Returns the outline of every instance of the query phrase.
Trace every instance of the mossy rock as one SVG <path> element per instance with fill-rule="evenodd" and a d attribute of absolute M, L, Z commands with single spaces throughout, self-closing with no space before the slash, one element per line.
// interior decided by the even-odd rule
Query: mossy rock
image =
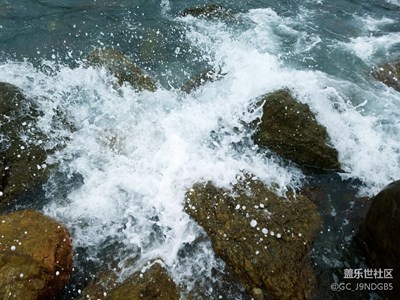
<path fill-rule="evenodd" d="M 263 108 L 263 115 L 257 131 L 253 136 L 254 142 L 260 146 L 264 146 L 272 150 L 283 158 L 288 159 L 306 168 L 311 168 L 315 170 L 327 170 L 340 171 L 340 164 L 338 160 L 338 153 L 335 149 L 328 145 L 329 137 L 325 127 L 318 123 L 315 118 L 308 105 L 297 102 L 287 90 L 280 90 L 273 93 L 263 96 L 261 100 L 264 101 Z"/>
<path fill-rule="evenodd" d="M 47 156 L 45 149 L 39 144 L 38 140 L 44 140 L 45 136 L 36 126 L 36 120 L 39 115 L 38 111 L 33 103 L 24 97 L 21 91 L 16 87 L 7 83 L 0 83 L 0 177 L 0 211 L 13 209 L 18 199 L 28 192 L 39 186 L 46 180 L 48 173 L 47 168 L 42 168 Z"/>
<path fill-rule="evenodd" d="M 181 16 L 186 16 L 190 15 L 194 17 L 200 18 L 215 19 L 223 19 L 231 17 L 233 15 L 231 11 L 224 8 L 221 5 L 217 4 L 210 4 L 208 5 L 202 6 L 198 6 L 190 8 L 185 9 L 181 12 Z"/>
<path fill-rule="evenodd" d="M 389 299 L 398 299 L 398 291 L 400 291 L 400 204 L 400 180 L 392 183 L 385 188 L 371 199 L 372 204 L 368 212 L 364 223 L 361 227 L 360 236 L 365 246 L 367 257 L 372 266 L 383 269 L 393 269 L 393 281 L 394 291 L 387 291 Z"/>
<path fill-rule="evenodd" d="M 146 74 L 135 64 L 121 52 L 115 49 L 109 48 L 105 49 L 97 49 L 90 53 L 87 59 L 89 65 L 99 67 L 104 67 L 112 74 L 116 77 L 119 85 L 126 83 L 124 82 L 131 84 L 135 89 L 140 90 L 148 90 L 153 92 L 157 90 L 156 84 L 152 78 Z"/>
<path fill-rule="evenodd" d="M 319 228 L 321 221 L 315 205 L 306 197 L 289 192 L 287 199 L 278 196 L 261 182 L 253 179 L 251 175 L 247 175 L 233 186 L 231 191 L 216 187 L 210 183 L 196 185 L 186 193 L 185 211 L 199 223 L 211 238 L 213 249 L 226 263 L 230 271 L 245 287 L 253 297 L 260 300 L 264 296 L 268 299 L 312 299 L 316 286 L 316 280 L 309 256 L 315 231 Z"/>
<path fill-rule="evenodd" d="M 72 271 L 72 246 L 71 237 L 67 229 L 61 224 L 33 210 L 26 210 L 0 216 L 0 299 L 22 299 L 26 300 L 43 299 L 56 299 L 68 282 Z"/>
<path fill-rule="evenodd" d="M 371 71 L 372 76 L 376 79 L 382 82 L 388 86 L 400 92 L 400 61 L 395 62 L 387 63 Z"/>

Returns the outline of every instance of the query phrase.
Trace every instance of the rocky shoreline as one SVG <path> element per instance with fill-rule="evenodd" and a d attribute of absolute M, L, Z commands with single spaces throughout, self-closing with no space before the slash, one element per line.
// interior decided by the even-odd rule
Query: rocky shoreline
<path fill-rule="evenodd" d="M 334 280 L 315 273 L 312 256 L 314 242 L 320 232 L 327 230 L 326 217 L 321 212 L 326 211 L 326 195 L 330 195 L 330 191 L 320 190 L 322 185 L 309 186 L 300 191 L 289 190 L 283 198 L 274 191 L 274 183 L 264 183 L 244 170 L 229 189 L 222 189 L 209 182 L 199 182 L 186 192 L 184 209 L 208 234 L 214 251 L 226 264 L 227 271 L 245 290 L 245 294 L 257 300 L 268 299 L 313 299 L 328 287 L 323 285 Z M 30 100 L 16 87 L 7 83 L 0 83 L 1 159 L 0 214 L 0 299 L 57 299 L 64 293 L 73 272 L 73 253 L 71 235 L 63 225 L 30 208 L 35 207 L 32 195 L 45 182 L 52 166 L 46 166 L 46 156 L 54 150 L 45 147 L 46 135 L 35 126 L 40 112 Z M 320 124 L 308 106 L 297 101 L 289 90 L 283 89 L 259 97 L 263 112 L 262 118 L 247 125 L 258 127 L 251 139 L 260 147 L 266 147 L 288 162 L 293 163 L 306 171 L 309 177 L 316 178 L 321 174 L 330 175 L 340 172 L 340 163 L 337 150 L 332 147 L 326 129 Z M 395 181 L 370 200 L 353 197 L 354 207 L 363 207 L 352 234 L 354 245 L 370 268 L 394 269 L 394 289 L 399 291 L 400 284 L 398 275 L 400 251 L 397 238 L 400 227 L 400 181 Z M 87 299 L 206 299 L 175 284 L 163 262 L 155 259 L 123 282 L 118 282 L 112 273 L 99 273 L 78 298 Z M 136 90 L 154 92 L 158 84 L 119 51 L 112 49 L 96 50 L 87 57 L 88 67 L 102 67 L 115 76 L 117 85 L 113 88 L 130 83 Z M 398 72 L 393 75 L 399 64 L 393 63 L 390 67 L 382 66 L 380 75 L 376 71 L 373 76 L 398 90 Z M 231 15 L 218 6 L 204 10 L 207 18 L 222 15 L 226 17 Z M 183 15 L 200 16 L 199 12 L 187 10 Z M 391 290 L 385 297 L 394 300 L 397 294 Z M 332 275 L 335 271 L 329 271 L 327 276 Z"/>

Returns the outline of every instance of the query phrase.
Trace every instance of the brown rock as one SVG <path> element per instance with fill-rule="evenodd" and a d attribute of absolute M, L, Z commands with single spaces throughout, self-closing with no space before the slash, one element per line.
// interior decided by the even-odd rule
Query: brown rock
<path fill-rule="evenodd" d="M 112 74 L 117 78 L 119 86 L 126 82 L 132 85 L 135 89 L 140 90 L 145 90 L 154 91 L 157 89 L 156 84 L 152 78 L 146 74 L 135 64 L 131 60 L 118 50 L 110 48 L 105 49 L 97 49 L 90 53 L 87 60 L 90 66 L 99 66 L 104 67 Z"/>
<path fill-rule="evenodd" d="M 316 286 L 316 280 L 309 256 L 311 246 L 315 232 L 320 224 L 320 218 L 313 203 L 304 196 L 289 193 L 287 199 L 279 197 L 261 182 L 253 179 L 249 175 L 233 186 L 232 191 L 217 188 L 210 183 L 195 185 L 186 195 L 185 209 L 204 229 L 210 236 L 214 250 L 226 263 L 232 273 L 246 288 L 249 294 L 258 299 L 262 299 L 264 294 L 267 299 L 312 299 Z"/>
<path fill-rule="evenodd" d="M 368 260 L 374 267 L 384 269 L 393 269 L 393 280 L 394 290 L 387 293 L 391 299 L 398 299 L 398 293 L 400 290 L 400 205 L 400 181 L 395 181 L 386 187 L 374 197 L 371 199 L 372 203 L 366 217 L 365 221 L 360 230 L 360 237 L 364 242 Z"/>
<path fill-rule="evenodd" d="M 317 122 L 314 115 L 307 104 L 303 104 L 296 101 L 287 90 L 280 90 L 273 93 L 263 96 L 263 115 L 258 130 L 253 137 L 254 142 L 259 145 L 267 147 L 275 152 L 284 158 L 291 160 L 304 167 L 309 167 L 318 170 L 340 170 L 340 165 L 338 159 L 338 154 L 336 150 L 328 145 L 329 137 L 325 128 Z"/>
<path fill-rule="evenodd" d="M 181 12 L 181 16 L 186 16 L 190 15 L 194 17 L 200 18 L 215 19 L 223 19 L 231 17 L 234 14 L 229 10 L 228 10 L 217 4 L 207 4 L 209 5 L 193 7 L 185 9 Z"/>
<path fill-rule="evenodd" d="M 393 62 L 385 64 L 373 70 L 371 73 L 374 78 L 382 82 L 388 86 L 391 87 L 400 92 L 400 61 L 396 61 L 398 62 Z"/>
<path fill-rule="evenodd" d="M 26 300 L 37 299 L 55 299 L 57 295 L 61 292 L 68 281 L 72 271 L 72 250 L 71 237 L 67 229 L 57 222 L 49 218 L 38 212 L 31 210 L 25 210 L 12 213 L 6 215 L 0 216 L 0 299 L 22 299 Z"/>
<path fill-rule="evenodd" d="M 33 103 L 26 99 L 20 90 L 16 87 L 7 83 L 0 83 L 0 190 L 0 212 L 14 207 L 19 197 L 41 185 L 46 179 L 48 174 L 47 169 L 41 167 L 46 159 L 47 155 L 44 149 L 35 142 L 38 140 L 43 140 L 43 134 L 36 127 L 36 119 L 39 114 Z M 21 137 L 24 136 L 25 140 Z"/>
<path fill-rule="evenodd" d="M 179 299 L 179 294 L 178 289 L 174 282 L 169 276 L 167 272 L 163 266 L 161 261 L 156 260 L 148 264 L 139 271 L 135 273 L 121 283 L 118 282 L 118 274 L 116 274 L 122 270 L 113 269 L 115 270 L 110 270 L 106 267 L 99 271 L 94 279 L 83 291 L 79 299 L 100 299 L 123 300 L 127 299 L 131 300 L 135 300 L 139 299 L 143 300 L 150 299 L 160 300 L 167 299 Z"/>

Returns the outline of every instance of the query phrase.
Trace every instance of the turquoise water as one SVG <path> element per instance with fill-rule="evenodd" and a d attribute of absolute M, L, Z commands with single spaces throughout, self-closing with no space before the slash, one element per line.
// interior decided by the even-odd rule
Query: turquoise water
<path fill-rule="evenodd" d="M 209 287 L 210 299 L 222 295 L 225 299 L 246 298 L 239 288 L 213 279 L 216 271 L 222 274 L 223 264 L 214 254 L 203 232 L 183 211 L 183 194 L 198 180 L 212 180 L 218 186 L 228 186 L 242 169 L 252 172 L 269 185 L 277 183 L 283 195 L 288 187 L 303 187 L 309 178 L 295 166 L 281 161 L 266 150 L 256 149 L 242 123 L 253 120 L 261 113 L 247 111 L 256 97 L 283 87 L 289 88 L 300 102 L 309 104 L 320 123 L 327 127 L 333 147 L 337 148 L 344 173 L 334 176 L 333 184 L 360 196 L 371 196 L 392 181 L 400 178 L 400 94 L 371 78 L 368 71 L 378 64 L 400 59 L 400 2 L 396 0 L 384 1 L 218 1 L 233 12 L 233 17 L 225 20 L 204 20 L 178 16 L 184 8 L 212 2 L 204 1 L 88 1 L 0 0 L 0 80 L 15 84 L 36 101 L 43 113 L 39 124 L 49 135 L 48 148 L 54 146 L 61 136 L 70 136 L 66 147 L 48 158 L 48 163 L 58 165 L 46 185 L 46 204 L 43 211 L 63 222 L 72 230 L 75 248 L 85 259 L 77 259 L 77 270 L 94 268 L 113 257 L 118 257 L 123 277 L 129 275 L 149 259 L 162 258 L 176 281 L 189 288 L 197 284 Z M 126 54 L 157 81 L 158 92 L 136 92 L 126 84 L 118 91 L 112 88 L 113 77 L 104 70 L 87 67 L 85 61 L 90 50 L 112 46 Z M 329 243 L 347 245 L 353 231 L 346 222 L 349 206 L 330 198 L 340 217 L 326 224 L 341 231 L 340 238 L 327 233 Z M 209 83 L 188 95 L 180 92 L 180 85 L 197 73 L 211 66 L 225 74 L 219 81 Z M 63 130 L 52 130 L 51 120 L 56 107 L 61 109 L 78 130 L 73 133 Z M 324 256 L 319 249 L 316 262 L 324 268 L 342 266 L 339 253 Z M 64 297 L 77 294 L 90 271 L 81 271 Z M 342 197 L 344 192 L 336 191 L 326 197 Z"/>

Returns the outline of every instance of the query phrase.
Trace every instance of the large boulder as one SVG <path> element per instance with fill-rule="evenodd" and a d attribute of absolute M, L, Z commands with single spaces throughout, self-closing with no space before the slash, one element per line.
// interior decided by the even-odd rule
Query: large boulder
<path fill-rule="evenodd" d="M 72 269 L 72 248 L 71 237 L 67 229 L 57 222 L 49 218 L 38 212 L 31 210 L 26 210 L 0 216 L 0 299 L 22 299 L 26 300 L 43 299 L 56 299 L 65 286 L 68 282 Z"/>
<path fill-rule="evenodd" d="M 36 120 L 39 115 L 39 113 L 32 102 L 25 98 L 21 91 L 16 87 L 7 83 L 0 83 L 0 211 L 4 211 L 13 208 L 18 198 L 39 186 L 44 182 L 47 177 L 48 173 L 44 163 L 46 159 L 46 152 L 40 143 L 44 138 L 43 134 L 38 129 L 36 125 Z"/>
<path fill-rule="evenodd" d="M 95 281 L 90 284 L 82 293 L 82 299 L 94 299 L 123 300 L 127 299 L 134 300 L 179 300 L 179 292 L 175 283 L 170 277 L 163 265 L 162 261 L 156 260 L 157 261 L 150 262 L 139 271 L 138 271 L 121 283 L 118 283 L 116 274 L 112 272 L 103 270 L 97 277 Z"/>
<path fill-rule="evenodd" d="M 400 61 L 395 62 L 387 63 L 371 71 L 372 76 L 376 79 L 384 83 L 388 86 L 391 87 L 400 92 Z"/>
<path fill-rule="evenodd" d="M 135 89 L 140 90 L 148 90 L 153 92 L 157 89 L 156 84 L 152 78 L 143 72 L 140 68 L 121 52 L 115 49 L 109 48 L 104 49 L 97 49 L 90 53 L 87 59 L 89 65 L 97 67 L 104 67 L 112 74 L 117 78 L 119 86 L 125 83 L 125 82 L 131 84 Z"/>
<path fill-rule="evenodd" d="M 393 269 L 393 277 L 394 291 L 400 291 L 400 238 L 400 180 L 390 184 L 375 196 L 371 199 L 372 203 L 367 215 L 364 223 L 361 227 L 360 234 L 361 239 L 364 243 L 368 260 L 371 264 L 377 268 L 386 269 Z M 394 295 L 390 295 L 394 299 L 398 299 Z"/>
<path fill-rule="evenodd" d="M 279 155 L 296 163 L 303 167 L 319 170 L 340 170 L 340 165 L 338 159 L 338 154 L 336 150 L 327 144 L 329 141 L 329 137 L 325 127 L 319 124 L 316 120 L 308 105 L 297 102 L 287 90 L 281 90 L 266 95 L 260 100 L 264 101 L 263 108 L 263 115 L 257 131 L 253 136 L 253 139 L 256 144 L 267 147 L 275 152 Z"/>
<path fill-rule="evenodd" d="M 316 288 L 316 280 L 309 256 L 314 234 L 321 222 L 315 206 L 310 200 L 301 195 L 297 195 L 292 192 L 288 193 L 287 198 L 279 197 L 261 182 L 246 175 L 244 179 L 233 186 L 231 191 L 216 187 L 210 183 L 196 185 L 186 194 L 185 211 L 196 220 L 210 236 L 214 250 L 226 263 L 232 273 L 255 299 L 284 299 L 311 299 Z"/>

